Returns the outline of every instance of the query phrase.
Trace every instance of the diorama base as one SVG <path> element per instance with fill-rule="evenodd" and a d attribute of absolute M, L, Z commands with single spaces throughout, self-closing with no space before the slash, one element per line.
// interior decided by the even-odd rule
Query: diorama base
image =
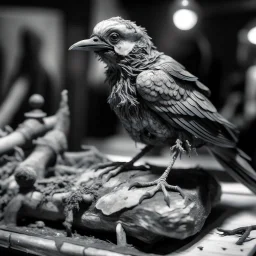
<path fill-rule="evenodd" d="M 188 243 L 203 227 L 214 205 L 219 202 L 221 193 L 219 184 L 208 172 L 200 168 L 186 169 L 176 169 L 172 171 L 167 183 L 178 185 L 187 196 L 188 200 L 184 200 L 178 191 L 168 191 L 172 199 L 170 206 L 165 203 L 163 192 L 157 192 L 152 198 L 139 202 L 140 197 L 150 188 L 133 188 L 129 190 L 129 186 L 135 181 L 151 181 L 157 179 L 164 172 L 165 167 L 151 166 L 149 170 L 132 170 L 121 173 L 107 181 L 104 176 L 99 176 L 103 170 L 95 171 L 94 166 L 103 162 L 110 162 L 107 158 L 94 148 L 89 148 L 83 152 L 66 152 L 57 162 L 55 166 L 48 169 L 48 178 L 38 179 L 33 187 L 27 190 L 19 191 L 10 201 L 3 214 L 3 224 L 0 229 L 0 246 L 28 252 L 38 255 L 51 255 L 58 252 L 64 255 L 106 255 L 106 251 L 119 253 L 118 255 L 143 255 L 147 253 L 157 253 L 157 247 L 163 253 L 167 254 Z"/>

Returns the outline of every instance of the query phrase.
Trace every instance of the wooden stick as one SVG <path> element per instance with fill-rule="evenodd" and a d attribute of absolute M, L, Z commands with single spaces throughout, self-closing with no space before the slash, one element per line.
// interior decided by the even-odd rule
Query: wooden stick
<path fill-rule="evenodd" d="M 35 141 L 36 147 L 30 155 L 22 162 L 18 166 L 15 171 L 15 178 L 20 187 L 24 188 L 28 188 L 32 187 L 37 179 L 44 178 L 46 168 L 51 165 L 55 164 L 58 155 L 63 153 L 67 148 L 67 136 L 69 128 L 69 111 L 68 104 L 67 91 L 62 91 L 62 100 L 60 105 L 60 109 L 57 115 L 57 121 L 53 130 L 48 132 L 44 137 L 40 138 Z"/>
<path fill-rule="evenodd" d="M 0 138 L 0 155 L 2 155 L 12 150 L 14 147 L 19 146 L 23 146 L 30 142 L 34 139 L 44 134 L 48 131 L 52 129 L 56 123 L 56 116 L 51 116 L 43 119 L 45 121 L 42 123 L 37 120 L 33 119 L 31 119 L 25 120 L 14 132 L 4 137 Z"/>

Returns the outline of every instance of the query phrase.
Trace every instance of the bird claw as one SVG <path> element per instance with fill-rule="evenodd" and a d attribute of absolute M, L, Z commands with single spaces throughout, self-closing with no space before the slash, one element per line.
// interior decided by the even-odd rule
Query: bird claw
<path fill-rule="evenodd" d="M 115 167 L 110 169 L 112 170 L 111 171 L 107 170 L 108 173 L 109 171 L 108 175 L 106 175 L 105 181 L 108 182 L 111 178 L 115 176 L 121 172 L 122 172 L 122 167 L 119 167 L 115 169 Z M 104 174 L 103 174 L 99 176 L 101 176 L 101 178 L 102 178 Z"/>
<path fill-rule="evenodd" d="M 175 143 L 175 145 L 174 145 L 169 149 L 173 152 L 175 152 L 177 150 L 182 153 L 185 153 L 186 151 L 182 146 L 182 141 L 179 139 L 177 139 Z"/>
<path fill-rule="evenodd" d="M 192 147 L 192 146 L 188 140 L 186 140 L 186 147 L 188 154 L 189 157 L 191 157 L 191 152 L 194 152 L 197 156 L 197 153 L 196 148 Z"/>
<path fill-rule="evenodd" d="M 156 187 L 149 191 L 148 191 L 140 198 L 139 202 L 140 204 L 143 200 L 151 198 L 157 193 L 159 189 L 157 185 Z"/>
<path fill-rule="evenodd" d="M 189 157 L 191 156 L 191 152 L 195 152 L 196 156 L 197 155 L 196 148 L 192 147 L 192 146 L 188 140 L 185 141 L 185 148 L 187 149 L 184 149 L 183 145 L 182 147 L 183 142 L 179 139 L 177 139 L 175 145 L 170 148 L 171 152 L 175 152 L 177 150 L 181 153 L 180 156 L 180 158 L 182 153 L 187 153 Z"/>
<path fill-rule="evenodd" d="M 241 236 L 236 243 L 237 245 L 241 245 L 246 241 L 248 241 L 249 237 L 250 234 L 252 230 L 256 230 L 256 225 L 252 226 L 241 227 L 236 229 L 230 230 L 223 229 L 221 228 L 217 228 L 218 231 L 224 233 L 221 235 L 225 236 L 230 235 L 241 235 Z"/>
<path fill-rule="evenodd" d="M 128 189 L 129 190 L 134 187 L 138 187 L 139 188 L 151 186 L 156 185 L 155 187 L 148 191 L 140 198 L 139 203 L 140 203 L 145 199 L 152 198 L 157 192 L 161 190 L 163 193 L 165 202 L 167 203 L 168 207 L 170 207 L 171 201 L 170 195 L 169 194 L 167 190 L 173 190 L 179 192 L 183 199 L 188 200 L 186 195 L 184 193 L 181 188 L 177 186 L 169 185 L 166 181 L 159 178 L 160 179 L 150 182 L 136 182 L 132 183 Z"/>
<path fill-rule="evenodd" d="M 115 167 L 122 164 L 124 162 L 108 162 L 106 163 L 100 163 L 93 166 L 90 168 L 94 169 L 95 173 L 96 172 L 101 169 L 104 169 L 108 167 Z"/>
<path fill-rule="evenodd" d="M 139 204 L 144 200 L 150 198 L 152 198 L 159 190 L 160 185 L 156 182 L 158 181 L 154 181 L 152 182 L 135 182 L 130 185 L 128 189 L 129 190 L 133 188 L 134 187 L 143 188 L 141 187 L 146 187 L 154 185 L 158 185 L 156 187 L 148 191 L 143 195 L 142 196 L 139 200 Z"/>
<path fill-rule="evenodd" d="M 112 171 L 114 171 L 113 176 L 117 175 L 119 173 L 113 170 L 116 170 L 114 169 L 118 170 L 121 168 L 119 167 L 122 163 L 117 162 L 115 163 L 111 163 L 114 165 L 108 165 L 107 167 L 107 165 L 100 167 L 99 167 L 94 171 L 98 171 L 100 169 L 107 168 L 107 169 L 102 171 L 99 175 L 99 177 L 98 175 L 99 179 L 102 179 L 104 175 L 108 173 L 108 174 L 112 173 Z M 108 181 L 111 178 L 110 175 L 106 176 L 109 177 L 109 178 Z"/>
<path fill-rule="evenodd" d="M 150 169 L 150 165 L 146 164 L 147 165 L 134 165 L 129 163 L 131 162 L 109 162 L 105 163 L 99 164 L 93 167 L 93 168 L 95 172 L 101 169 L 105 169 L 106 167 L 106 170 L 104 170 L 98 175 L 99 179 L 102 179 L 105 174 L 109 174 L 106 177 L 106 182 L 118 174 L 126 170 L 148 170 Z"/>
<path fill-rule="evenodd" d="M 146 198 L 150 198 L 148 194 L 149 193 L 145 193 L 139 200 L 139 204 L 141 204 L 143 200 L 148 199 Z"/>
<path fill-rule="evenodd" d="M 165 186 L 162 184 L 161 183 L 161 188 L 163 192 L 164 196 L 164 199 L 168 206 L 169 207 L 170 207 L 171 201 L 170 197 L 167 191 Z"/>
<path fill-rule="evenodd" d="M 139 187 L 137 188 L 143 187 L 141 183 L 139 182 L 135 182 L 131 184 L 128 188 L 128 190 L 130 190 L 135 187 Z"/>

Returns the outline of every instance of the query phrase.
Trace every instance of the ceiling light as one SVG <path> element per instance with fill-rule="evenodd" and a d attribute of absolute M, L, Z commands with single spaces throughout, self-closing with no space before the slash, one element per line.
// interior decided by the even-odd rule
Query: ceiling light
<path fill-rule="evenodd" d="M 256 27 L 251 28 L 248 32 L 247 37 L 250 43 L 255 44 L 256 44 Z"/>
<path fill-rule="evenodd" d="M 176 27 L 181 30 L 189 30 L 193 28 L 197 23 L 198 19 L 198 17 L 197 13 L 189 9 L 180 9 L 176 11 L 175 11 L 173 15 L 173 21 Z M 256 39 L 256 30 L 255 32 L 255 41 Z"/>

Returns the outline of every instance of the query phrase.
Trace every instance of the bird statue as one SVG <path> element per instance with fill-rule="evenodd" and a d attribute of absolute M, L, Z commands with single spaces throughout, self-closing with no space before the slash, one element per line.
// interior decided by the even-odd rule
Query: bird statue
<path fill-rule="evenodd" d="M 102 175 L 108 173 L 108 179 L 125 170 L 139 167 L 133 166 L 135 162 L 155 146 L 169 145 L 172 153 L 170 163 L 165 171 L 157 180 L 150 182 L 135 182 L 129 187 L 152 187 L 141 197 L 140 202 L 155 195 L 159 191 L 163 192 L 166 203 L 170 206 L 170 197 L 168 190 L 178 191 L 184 199 L 185 194 L 180 187 L 168 184 L 166 180 L 178 156 L 184 153 L 190 154 L 195 149 L 205 145 L 210 151 L 232 176 L 245 185 L 256 194 L 256 173 L 248 162 L 250 158 L 236 146 L 238 138 L 238 131 L 235 126 L 220 115 L 208 98 L 210 94 L 210 90 L 180 64 L 172 58 L 157 50 L 145 29 L 128 20 L 124 20 L 120 16 L 101 21 L 95 26 L 90 39 L 80 41 L 72 45 L 69 50 L 77 50 L 94 51 L 101 61 L 106 64 L 106 80 L 111 89 L 108 102 L 133 140 L 146 144 L 145 148 L 128 163 L 106 163 L 102 167 L 111 167 L 103 171 Z"/>

